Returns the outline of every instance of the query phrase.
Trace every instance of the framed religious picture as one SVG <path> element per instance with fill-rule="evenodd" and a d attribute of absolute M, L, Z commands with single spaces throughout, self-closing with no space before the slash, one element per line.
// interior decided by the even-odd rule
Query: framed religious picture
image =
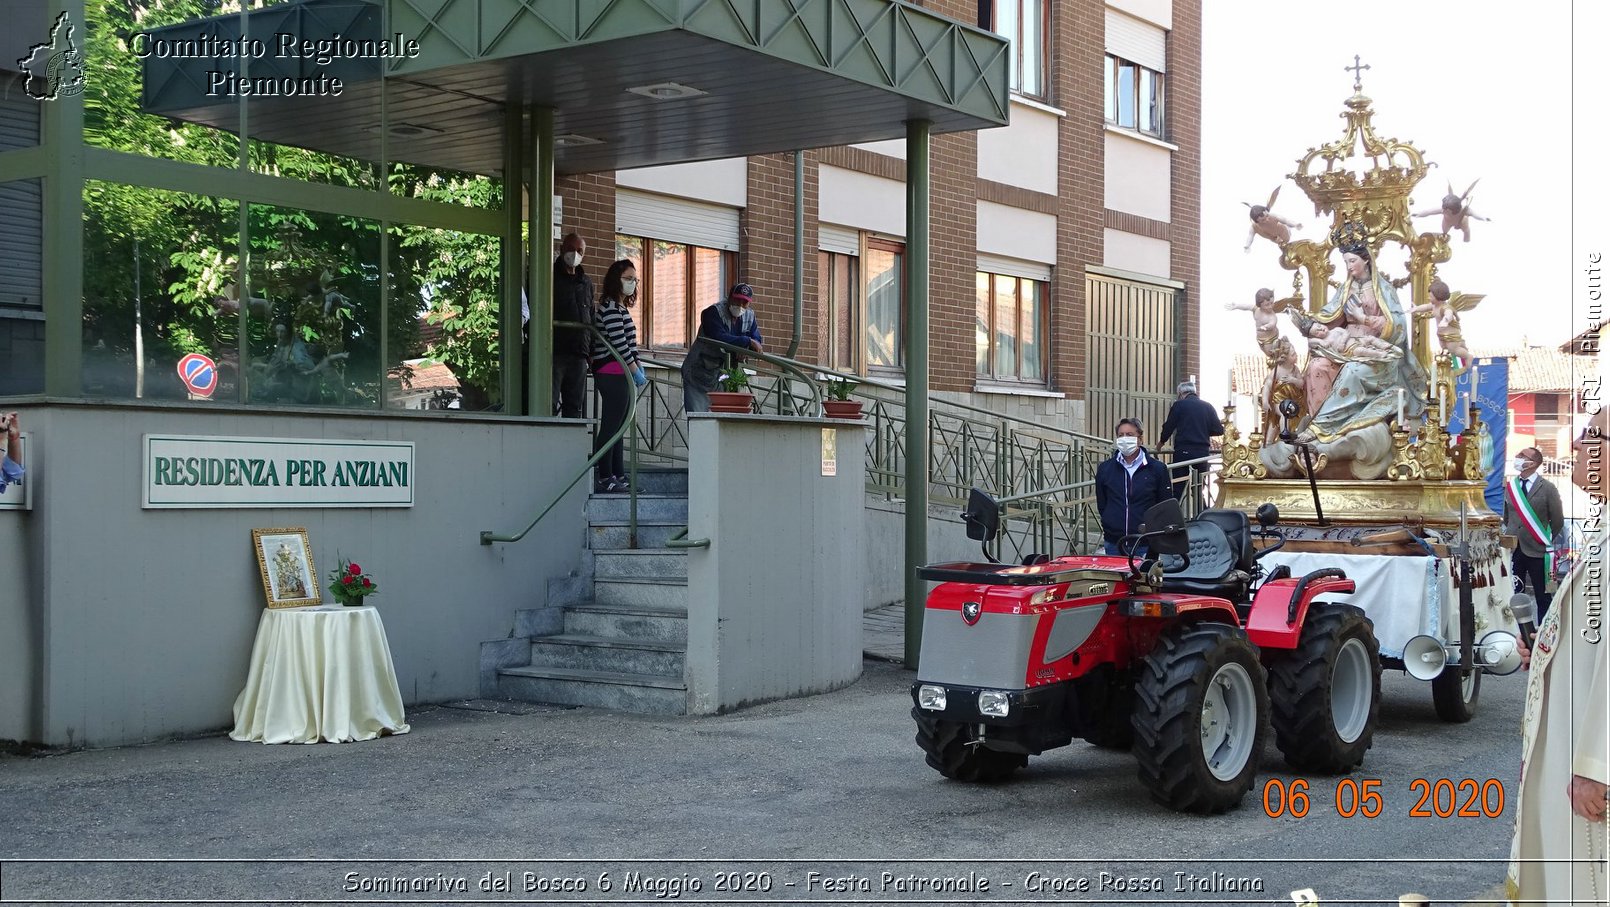
<path fill-rule="evenodd" d="M 272 609 L 320 605 L 321 599 L 306 528 L 288 528 L 252 529 L 253 542 L 268 606 Z"/>

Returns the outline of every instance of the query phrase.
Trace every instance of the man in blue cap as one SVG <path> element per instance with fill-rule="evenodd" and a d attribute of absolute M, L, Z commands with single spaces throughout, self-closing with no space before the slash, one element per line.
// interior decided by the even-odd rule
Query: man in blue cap
<path fill-rule="evenodd" d="M 707 307 L 701 314 L 698 337 L 684 360 L 681 370 L 683 382 L 685 412 L 709 412 L 710 406 L 708 394 L 715 389 L 719 376 L 729 367 L 728 358 L 730 352 L 732 368 L 740 367 L 743 356 L 717 347 L 708 341 L 718 341 L 732 346 L 746 347 L 756 352 L 762 351 L 762 339 L 752 307 L 754 289 L 745 282 L 733 286 L 726 300 Z"/>

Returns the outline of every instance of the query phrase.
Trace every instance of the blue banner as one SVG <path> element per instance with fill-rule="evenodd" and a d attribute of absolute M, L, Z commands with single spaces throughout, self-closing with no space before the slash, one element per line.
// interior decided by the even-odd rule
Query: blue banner
<path fill-rule="evenodd" d="M 1498 514 L 1504 513 L 1504 491 L 1506 448 L 1509 420 L 1507 401 L 1508 391 L 1508 360 L 1504 358 L 1481 358 L 1456 379 L 1456 400 L 1448 429 L 1452 435 L 1464 432 L 1466 400 L 1471 399 L 1471 389 L 1475 387 L 1473 402 L 1480 413 L 1482 424 L 1482 437 L 1478 439 L 1482 465 L 1487 482 L 1484 496 L 1489 509 Z"/>

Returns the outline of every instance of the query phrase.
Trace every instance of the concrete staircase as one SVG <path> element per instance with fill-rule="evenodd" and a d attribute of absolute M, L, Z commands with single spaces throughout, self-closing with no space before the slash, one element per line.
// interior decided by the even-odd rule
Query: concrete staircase
<path fill-rule="evenodd" d="M 687 470 L 654 469 L 640 471 L 637 520 L 638 548 L 629 548 L 629 496 L 624 494 L 591 495 L 586 506 L 592 573 L 589 597 L 587 577 L 572 587 L 574 602 L 563 605 L 559 631 L 530 637 L 529 664 L 497 668 L 496 693 L 504 699 L 593 707 L 647 714 L 686 714 L 687 567 L 686 550 L 664 548 L 666 541 L 687 526 Z"/>

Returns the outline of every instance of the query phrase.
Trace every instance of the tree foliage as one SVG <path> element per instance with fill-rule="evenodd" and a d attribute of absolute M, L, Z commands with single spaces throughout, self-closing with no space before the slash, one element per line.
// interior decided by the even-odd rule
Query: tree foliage
<path fill-rule="evenodd" d="M 321 356 L 343 351 L 348 357 L 336 374 L 336 400 L 321 391 L 319 402 L 377 405 L 387 364 L 381 362 L 380 324 L 382 270 L 390 281 L 387 346 L 391 365 L 427 354 L 447 362 L 465 387 L 466 402 L 494 403 L 499 371 L 497 337 L 498 239 L 407 225 L 392 225 L 388 261 L 381 262 L 380 223 L 351 216 L 247 205 L 248 293 L 237 286 L 242 221 L 236 200 L 94 181 L 84 191 L 86 391 L 131 397 L 134 383 L 135 286 L 148 371 L 160 377 L 145 384 L 147 395 L 182 395 L 172 364 L 188 351 L 208 354 L 221 362 L 220 398 L 230 397 L 243 341 L 250 360 L 266 359 L 275 347 L 274 322 L 294 322 L 293 330 Z M 85 135 L 92 146 L 212 167 L 238 167 L 241 141 L 230 132 L 174 121 L 141 111 L 143 68 L 131 53 L 137 32 L 238 10 L 235 0 L 87 0 Z M 246 150 L 251 170 L 297 180 L 369 189 L 382 185 L 377 164 L 250 139 Z M 501 186 L 486 178 L 393 164 L 389 190 L 412 197 L 483 207 L 501 203 Z M 442 325 L 441 340 L 421 349 L 421 321 Z M 246 300 L 248 333 L 240 338 L 237 300 Z"/>

